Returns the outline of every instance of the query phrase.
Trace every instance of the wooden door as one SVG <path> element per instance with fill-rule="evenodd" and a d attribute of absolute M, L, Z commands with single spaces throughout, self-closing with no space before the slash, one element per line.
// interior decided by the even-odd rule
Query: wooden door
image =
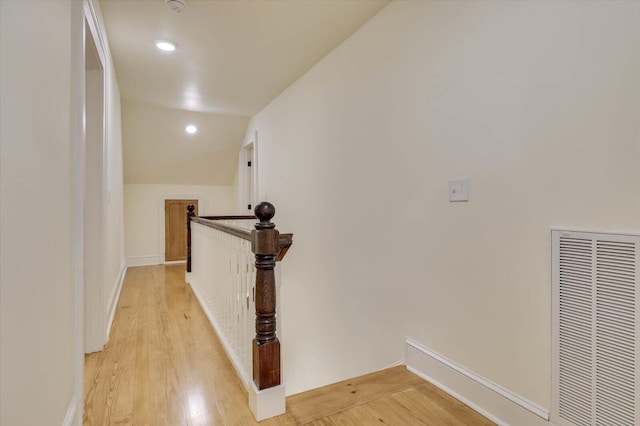
<path fill-rule="evenodd" d="M 187 238 L 186 217 L 188 204 L 194 204 L 195 208 L 194 214 L 198 216 L 198 200 L 165 200 L 165 261 L 175 261 L 186 260 L 187 248 L 186 244 Z"/>

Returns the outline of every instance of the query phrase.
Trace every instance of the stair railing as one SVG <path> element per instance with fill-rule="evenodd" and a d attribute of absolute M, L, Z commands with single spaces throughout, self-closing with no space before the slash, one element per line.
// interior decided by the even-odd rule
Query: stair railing
<path fill-rule="evenodd" d="M 219 336 L 236 369 L 244 381 L 250 376 L 258 391 L 275 387 L 281 384 L 280 342 L 277 336 L 276 309 L 277 300 L 274 268 L 277 262 L 282 260 L 292 243 L 293 234 L 280 234 L 271 220 L 275 214 L 275 207 L 266 201 L 255 206 L 255 216 L 195 216 L 193 204 L 187 207 L 187 272 L 188 280 L 208 317 Z M 250 230 L 248 224 L 252 219 L 258 221 Z M 249 335 L 250 327 L 255 331 Z"/>

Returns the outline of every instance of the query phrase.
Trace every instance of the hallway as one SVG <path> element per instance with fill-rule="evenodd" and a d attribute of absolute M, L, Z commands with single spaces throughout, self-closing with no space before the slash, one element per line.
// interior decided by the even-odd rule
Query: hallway
<path fill-rule="evenodd" d="M 109 341 L 103 352 L 87 355 L 85 366 L 85 402 L 84 425 L 126 424 L 145 425 L 184 425 L 253 424 L 253 417 L 247 405 L 245 391 L 215 334 L 201 310 L 190 288 L 184 284 L 184 265 L 128 268 Z"/>
<path fill-rule="evenodd" d="M 87 355 L 85 363 L 85 402 L 84 425 L 107 425 L 256 425 L 248 406 L 246 392 L 189 286 L 184 283 L 184 265 L 159 265 L 128 268 L 108 344 L 102 352 Z M 287 414 L 259 423 L 266 426 L 307 424 L 318 425 L 414 424 L 419 425 L 489 425 L 493 424 L 466 406 L 401 367 L 396 367 L 287 398 Z"/>

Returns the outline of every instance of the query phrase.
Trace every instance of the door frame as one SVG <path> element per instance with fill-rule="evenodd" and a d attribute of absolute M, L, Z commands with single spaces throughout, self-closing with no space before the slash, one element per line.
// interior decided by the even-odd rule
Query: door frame
<path fill-rule="evenodd" d="M 105 42 L 94 3 L 90 0 L 84 0 L 80 2 L 72 2 L 71 9 L 72 95 L 71 113 L 72 117 L 73 157 L 73 197 L 72 216 L 73 266 L 74 321 L 73 361 L 74 369 L 74 396 L 65 418 L 65 424 L 81 426 L 83 415 L 83 389 L 85 354 L 85 313 L 87 306 L 85 299 L 85 226 L 86 162 L 85 137 L 86 85 L 86 63 L 85 46 L 88 27 L 103 65 L 103 148 L 106 149 L 107 133 L 106 118 L 108 101 L 106 85 L 111 71 L 107 66 Z M 107 157 L 103 155 L 103 177 L 107 174 Z M 102 180 L 104 199 L 107 195 L 107 179 Z M 102 342 L 106 343 L 106 330 L 97 330 L 98 337 L 104 334 Z"/>
<path fill-rule="evenodd" d="M 172 194 L 160 195 L 158 198 L 159 223 L 158 224 L 158 244 L 160 256 L 160 264 L 176 264 L 185 263 L 185 261 L 171 261 L 167 262 L 165 259 L 165 237 L 166 239 L 165 230 L 165 200 L 188 200 L 193 199 L 198 200 L 198 214 L 203 216 L 204 196 L 202 193 L 193 193 L 186 195 L 183 194 L 179 195 L 170 195 Z M 185 228 L 186 226 L 186 211 L 185 213 Z"/>
<path fill-rule="evenodd" d="M 246 205 L 251 204 L 254 209 L 259 200 L 258 173 L 258 132 L 256 131 L 244 138 L 238 158 L 238 209 L 238 213 L 244 215 L 253 213 L 253 210 L 249 212 Z M 245 171 L 246 163 L 252 161 L 253 193 L 253 199 L 249 199 L 247 195 L 250 182 L 247 178 Z"/>
<path fill-rule="evenodd" d="M 95 51 L 101 72 L 98 90 L 101 90 L 101 115 L 99 119 L 101 126 L 99 137 L 87 139 L 87 116 L 90 112 L 86 103 L 88 93 L 85 86 L 83 101 L 84 130 L 83 135 L 84 147 L 83 168 L 85 173 L 90 172 L 87 167 L 88 154 L 100 164 L 100 169 L 96 171 L 91 188 L 85 174 L 83 185 L 84 200 L 83 211 L 83 227 L 88 224 L 87 217 L 92 218 L 97 217 L 93 227 L 97 227 L 94 232 L 83 232 L 83 247 L 84 327 L 84 352 L 88 353 L 102 350 L 107 340 L 107 313 L 105 291 L 105 269 L 106 249 L 104 239 L 106 229 L 108 194 L 107 181 L 108 162 L 107 153 L 107 143 L 108 137 L 106 124 L 107 104 L 107 53 L 106 44 L 99 29 L 99 22 L 93 2 L 87 0 L 84 4 L 84 21 L 86 26 L 83 41 L 86 63 L 86 50 L 91 42 L 95 47 Z M 91 247 L 96 261 L 90 263 L 84 253 L 87 244 Z M 88 148 L 88 143 L 99 143 L 99 149 L 91 154 Z M 89 201 L 88 195 L 97 193 L 97 198 Z M 85 65 L 84 85 L 87 85 L 87 70 Z M 93 279 L 87 280 L 88 273 Z"/>

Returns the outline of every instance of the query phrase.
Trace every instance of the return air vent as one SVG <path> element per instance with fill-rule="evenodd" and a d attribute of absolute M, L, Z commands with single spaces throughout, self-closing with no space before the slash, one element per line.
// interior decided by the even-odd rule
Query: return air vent
<path fill-rule="evenodd" d="M 640 424 L 640 293 L 640 236 L 552 231 L 553 253 L 553 379 L 552 422 L 564 426 L 636 426 Z"/>

